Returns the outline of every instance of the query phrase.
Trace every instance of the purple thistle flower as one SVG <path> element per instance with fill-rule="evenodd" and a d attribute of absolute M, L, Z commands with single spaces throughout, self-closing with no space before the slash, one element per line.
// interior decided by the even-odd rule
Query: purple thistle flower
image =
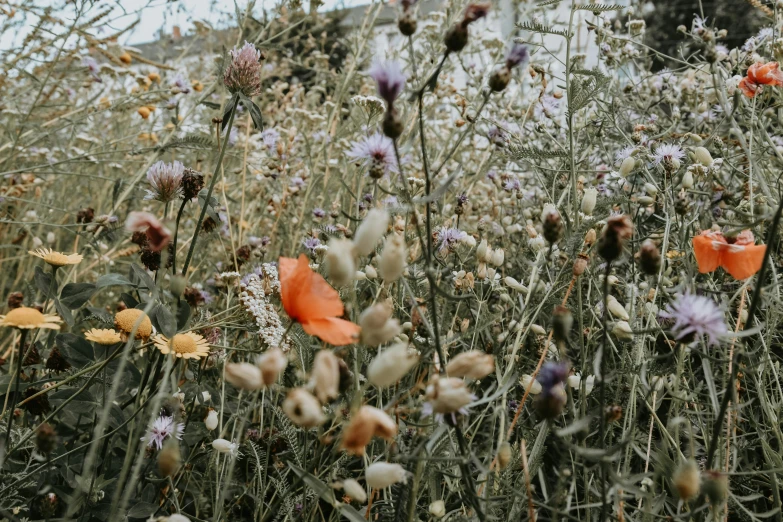
<path fill-rule="evenodd" d="M 541 368 L 536 378 L 536 380 L 542 385 L 542 394 L 551 393 L 553 388 L 558 385 L 562 385 L 566 380 L 568 376 L 569 369 L 567 364 L 548 361 Z"/>
<path fill-rule="evenodd" d="M 654 165 L 660 165 L 662 162 L 676 160 L 678 162 L 683 159 L 685 153 L 679 145 L 673 144 L 662 144 L 657 147 L 653 155 Z"/>
<path fill-rule="evenodd" d="M 308 237 L 302 241 L 303 246 L 312 253 L 314 253 L 315 249 L 321 245 L 321 241 L 317 238 L 312 237 Z"/>
<path fill-rule="evenodd" d="M 82 60 L 82 64 L 87 67 L 94 81 L 99 82 L 103 82 L 99 75 L 100 68 L 97 62 L 93 57 L 85 56 Z"/>
<path fill-rule="evenodd" d="M 313 209 L 313 216 L 316 218 L 322 218 L 326 216 L 326 211 L 323 209 L 319 207 Z"/>
<path fill-rule="evenodd" d="M 183 164 L 178 161 L 168 164 L 162 161 L 158 161 L 150 167 L 147 173 L 147 179 L 152 188 L 151 190 L 147 190 L 147 194 L 144 199 L 147 200 L 158 200 L 164 202 L 168 202 L 178 197 L 181 191 L 181 185 L 185 169 Z"/>
<path fill-rule="evenodd" d="M 508 192 L 512 192 L 521 190 L 521 185 L 518 179 L 514 177 L 509 177 L 506 181 L 503 186 L 504 190 Z"/>
<path fill-rule="evenodd" d="M 527 46 L 520 44 L 516 44 L 507 52 L 506 59 L 506 68 L 511 69 L 526 64 L 529 59 L 529 54 Z"/>
<path fill-rule="evenodd" d="M 673 303 L 669 303 L 664 311 L 659 313 L 660 317 L 675 320 L 671 330 L 677 340 L 685 343 L 689 343 L 707 335 L 709 345 L 718 345 L 721 337 L 727 334 L 727 329 L 724 319 L 723 311 L 709 298 L 693 294 L 687 293 L 678 297 Z"/>
<path fill-rule="evenodd" d="M 149 447 L 155 445 L 158 450 L 162 449 L 163 443 L 168 437 L 174 437 L 181 441 L 184 430 L 184 424 L 174 422 L 174 418 L 170 416 L 161 416 L 156 419 L 145 436 L 141 440 L 146 441 Z"/>
<path fill-rule="evenodd" d="M 279 133 L 276 129 L 272 128 L 267 128 L 259 135 L 270 154 L 275 151 L 277 143 L 280 137 Z"/>
<path fill-rule="evenodd" d="M 448 228 L 442 227 L 437 234 L 437 238 L 439 242 L 439 250 L 441 254 L 445 254 L 456 248 L 458 244 L 468 236 L 466 232 L 460 230 L 455 228 Z"/>
<path fill-rule="evenodd" d="M 304 186 L 305 186 L 305 180 L 299 176 L 291 178 L 290 183 L 291 181 L 291 186 L 294 187 L 300 188 Z"/>
<path fill-rule="evenodd" d="M 398 62 L 394 61 L 376 62 L 369 71 L 369 75 L 374 79 L 377 85 L 379 96 L 386 101 L 389 107 L 391 107 L 404 88 L 407 78 L 402 71 Z"/>
<path fill-rule="evenodd" d="M 359 141 L 354 142 L 352 148 L 346 153 L 350 159 L 361 163 L 372 170 L 376 170 L 380 171 L 384 174 L 397 173 L 398 167 L 394 151 L 392 140 L 380 133 L 376 133 L 368 137 L 363 138 Z"/>
<path fill-rule="evenodd" d="M 240 48 L 235 48 L 229 52 L 231 60 L 225 70 L 223 80 L 225 86 L 232 94 L 240 92 L 249 97 L 259 94 L 261 90 L 261 65 L 260 67 L 261 54 L 252 43 L 247 42 Z"/>

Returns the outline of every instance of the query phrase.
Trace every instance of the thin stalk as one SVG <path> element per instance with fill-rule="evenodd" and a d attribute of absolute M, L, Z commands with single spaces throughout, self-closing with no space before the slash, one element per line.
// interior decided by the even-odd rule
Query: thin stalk
<path fill-rule="evenodd" d="M 20 377 L 24 355 L 24 347 L 27 334 L 27 329 L 19 329 L 20 335 L 17 363 L 14 376 L 15 386 L 14 385 L 13 399 L 10 404 L 9 415 L 6 420 L 7 426 L 4 448 L 8 450 L 10 443 L 11 429 L 14 419 L 14 410 L 18 401 L 19 391 Z M 9 451 L 4 458 L 7 459 L 11 454 Z"/>

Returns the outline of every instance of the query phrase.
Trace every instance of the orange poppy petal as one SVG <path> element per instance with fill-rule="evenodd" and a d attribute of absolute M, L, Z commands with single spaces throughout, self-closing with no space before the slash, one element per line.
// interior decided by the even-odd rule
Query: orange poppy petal
<path fill-rule="evenodd" d="M 715 271 L 721 263 L 721 251 L 715 248 L 713 239 L 706 235 L 700 235 L 693 238 L 693 243 L 694 253 L 700 273 L 707 273 Z"/>
<path fill-rule="evenodd" d="M 281 257 L 279 260 L 279 265 L 278 272 L 281 285 L 281 301 L 286 312 L 293 320 L 300 320 L 300 315 L 298 303 L 298 295 L 301 289 L 306 286 L 306 281 L 308 278 L 309 267 L 306 256 L 302 255 L 299 260 Z M 301 265 L 303 260 L 304 266 Z"/>
<path fill-rule="evenodd" d="M 327 343 L 337 346 L 347 345 L 356 342 L 360 331 L 360 327 L 349 321 L 333 317 L 314 319 L 306 322 L 302 322 L 302 326 L 305 332 L 315 336 Z"/>
<path fill-rule="evenodd" d="M 756 94 L 758 87 L 755 83 L 752 82 L 749 78 L 745 77 L 739 82 L 738 86 L 744 94 L 748 97 L 753 98 Z"/>
<path fill-rule="evenodd" d="M 279 258 L 279 274 L 281 285 L 281 300 L 286 311 L 291 318 L 303 323 L 318 319 L 340 316 L 344 313 L 344 307 L 338 292 L 327 283 L 323 277 L 310 269 L 307 257 L 303 254 L 296 260 L 285 258 Z"/>
<path fill-rule="evenodd" d="M 729 273 L 733 277 L 738 280 L 743 280 L 750 277 L 759 271 L 762 265 L 766 251 L 766 245 L 751 245 L 745 247 L 741 250 L 724 252 L 721 264 Z"/>

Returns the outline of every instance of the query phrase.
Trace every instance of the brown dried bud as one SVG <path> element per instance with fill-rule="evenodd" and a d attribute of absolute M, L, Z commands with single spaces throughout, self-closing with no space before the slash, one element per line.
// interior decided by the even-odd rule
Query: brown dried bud
<path fill-rule="evenodd" d="M 37 448 L 42 454 L 47 455 L 56 449 L 58 441 L 57 433 L 51 425 L 47 423 L 42 423 L 36 431 L 36 436 L 35 443 Z"/>
<path fill-rule="evenodd" d="M 563 232 L 563 225 L 561 217 L 558 211 L 554 208 L 550 208 L 549 211 L 544 213 L 542 226 L 544 239 L 551 244 L 558 242 L 562 238 Z"/>
<path fill-rule="evenodd" d="M 237 270 L 245 263 L 250 260 L 251 255 L 252 251 L 251 247 L 249 245 L 245 245 L 238 248 L 235 253 L 236 258 Z"/>
<path fill-rule="evenodd" d="M 173 438 L 169 438 L 158 455 L 158 470 L 161 477 L 169 477 L 175 475 L 181 464 L 181 454 L 178 442 Z"/>
<path fill-rule="evenodd" d="M 41 394 L 23 405 L 22 407 L 32 415 L 42 415 L 51 411 L 51 406 L 46 394 Z M 34 387 L 31 387 L 24 391 L 24 399 L 28 399 L 37 394 L 40 390 Z"/>
<path fill-rule="evenodd" d="M 497 456 L 497 460 L 499 467 L 501 470 L 506 468 L 510 462 L 512 457 L 512 448 L 508 442 L 503 442 L 498 450 Z"/>
<path fill-rule="evenodd" d="M 610 405 L 605 408 L 604 413 L 607 423 L 612 423 L 616 422 L 622 418 L 622 412 L 623 410 L 621 406 L 617 405 Z"/>
<path fill-rule="evenodd" d="M 591 228 L 592 229 L 589 229 L 585 236 L 584 241 L 586 247 L 588 247 L 592 245 L 596 242 L 597 235 L 595 230 Z"/>
<path fill-rule="evenodd" d="M 85 208 L 77 211 L 77 223 L 87 224 L 93 222 L 94 216 L 94 208 Z"/>
<path fill-rule="evenodd" d="M 458 24 L 449 29 L 444 38 L 444 42 L 449 53 L 450 52 L 458 53 L 467 45 L 468 39 L 468 33 L 467 26 L 462 24 Z"/>
<path fill-rule="evenodd" d="M 386 136 L 392 139 L 397 139 L 402 133 L 403 129 L 403 125 L 395 107 L 390 107 L 385 114 L 382 126 L 382 130 Z"/>
<path fill-rule="evenodd" d="M 573 268 L 573 275 L 578 277 L 582 275 L 587 268 L 588 264 L 589 257 L 584 254 L 578 254 L 578 256 L 574 263 Z"/>
<path fill-rule="evenodd" d="M 488 83 L 491 90 L 495 92 L 501 92 L 507 87 L 511 79 L 511 72 L 509 68 L 504 65 L 493 72 L 490 77 Z"/>
<path fill-rule="evenodd" d="M 23 366 L 27 366 L 39 364 L 42 362 L 42 359 L 39 352 L 36 347 L 35 344 L 31 344 L 27 349 L 23 362 Z M 58 348 L 54 348 L 53 351 L 57 349 Z"/>
<path fill-rule="evenodd" d="M 622 254 L 626 241 L 632 237 L 633 233 L 633 225 L 629 217 L 625 215 L 617 215 L 608 219 L 598 243 L 597 248 L 599 255 L 609 262 L 616 260 Z"/>
<path fill-rule="evenodd" d="M 196 197 L 203 188 L 204 186 L 204 179 L 203 175 L 192 169 L 186 168 L 183 174 L 181 185 L 181 196 L 183 200 L 188 201 Z"/>
<path fill-rule="evenodd" d="M 72 365 L 63 357 L 58 348 L 55 345 L 52 349 L 46 362 L 46 368 L 53 371 L 58 372 L 62 372 L 68 370 Z"/>
<path fill-rule="evenodd" d="M 683 463 L 675 472 L 673 479 L 673 484 L 680 499 L 686 501 L 698 495 L 701 485 L 701 479 L 699 469 L 695 461 L 691 459 Z"/>
<path fill-rule="evenodd" d="M 416 33 L 417 26 L 417 22 L 412 13 L 406 10 L 400 17 L 398 21 L 398 27 L 402 35 L 407 36 L 411 36 Z"/>
<path fill-rule="evenodd" d="M 20 292 L 13 292 L 8 296 L 7 303 L 9 309 L 13 309 L 18 308 L 22 306 L 24 301 L 24 295 Z"/>
<path fill-rule="evenodd" d="M 147 249 L 143 249 L 140 256 L 140 260 L 142 264 L 146 269 L 154 272 L 160 269 L 161 263 L 161 253 L 158 251 L 154 251 Z"/>
<path fill-rule="evenodd" d="M 639 263 L 643 272 L 648 275 L 657 275 L 660 269 L 661 263 L 661 255 L 659 249 L 651 239 L 646 239 L 642 244 L 639 251 Z"/>

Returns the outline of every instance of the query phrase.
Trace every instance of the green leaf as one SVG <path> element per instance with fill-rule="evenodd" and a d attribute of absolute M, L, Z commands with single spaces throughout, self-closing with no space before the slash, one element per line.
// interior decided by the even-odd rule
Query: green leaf
<path fill-rule="evenodd" d="M 580 10 L 587 10 L 595 12 L 601 12 L 621 10 L 627 6 L 617 5 L 599 4 L 595 4 L 585 4 L 576 6 L 575 9 Z"/>
<path fill-rule="evenodd" d="M 259 108 L 253 101 L 248 98 L 243 94 L 239 93 L 239 96 L 242 104 L 248 111 L 254 123 L 254 126 L 259 130 L 263 128 L 262 114 Z"/>
<path fill-rule="evenodd" d="M 60 293 L 60 299 L 63 305 L 73 310 L 79 308 L 90 299 L 97 289 L 95 284 L 89 283 L 69 283 L 64 286 Z"/>
<path fill-rule="evenodd" d="M 83 338 L 71 333 L 60 333 L 55 338 L 55 343 L 64 358 L 74 367 L 82 367 L 95 362 L 95 357 L 92 345 Z"/>
<path fill-rule="evenodd" d="M 110 273 L 99 277 L 96 283 L 96 288 L 102 288 L 104 287 L 121 285 L 134 286 L 132 282 L 124 276 L 120 274 L 114 273 Z"/>
<path fill-rule="evenodd" d="M 238 100 L 238 97 L 234 94 L 229 100 L 225 108 L 224 113 L 222 117 L 221 131 L 225 130 L 229 120 L 231 112 L 234 110 Z"/>
<path fill-rule="evenodd" d="M 136 284 L 144 288 L 151 290 L 155 288 L 155 284 L 153 279 L 149 275 L 146 270 L 137 264 L 133 263 L 130 267 L 129 278 L 132 281 Z"/>
<path fill-rule="evenodd" d="M 125 304 L 127 308 L 135 308 L 139 305 L 139 301 L 134 298 L 131 294 L 127 293 L 122 293 L 120 296 L 121 301 Z"/>
<path fill-rule="evenodd" d="M 176 317 L 177 321 L 177 329 L 180 330 L 184 329 L 186 326 L 191 314 L 191 308 L 187 301 L 182 300 L 178 308 Z"/>
<path fill-rule="evenodd" d="M 52 289 L 52 278 L 51 274 L 44 273 L 40 266 L 36 266 L 35 269 L 34 280 L 38 290 L 42 292 L 46 297 L 51 299 L 55 297 L 54 293 Z"/>
<path fill-rule="evenodd" d="M 207 214 L 215 223 L 220 223 L 220 219 L 216 212 L 215 212 L 214 208 L 218 203 L 217 199 L 213 196 L 211 196 L 206 208 Z M 203 207 L 205 204 L 206 198 L 208 191 L 207 189 L 202 189 L 198 195 L 199 204 Z"/>
<path fill-rule="evenodd" d="M 204 100 L 203 100 L 199 103 L 211 109 L 216 110 L 220 109 L 220 104 Z"/>
<path fill-rule="evenodd" d="M 173 313 L 169 309 L 168 307 L 162 304 L 156 304 L 150 314 L 150 319 L 157 329 L 164 335 L 169 338 L 176 334 L 177 330 L 177 321 Z"/>
<path fill-rule="evenodd" d="M 572 35 L 565 30 L 560 30 L 550 26 L 546 26 L 539 22 L 534 20 L 517 23 L 516 26 L 520 29 L 543 34 L 549 34 L 561 36 L 570 39 Z"/>
<path fill-rule="evenodd" d="M 56 309 L 58 313 L 61 317 L 69 326 L 73 326 L 75 322 L 74 321 L 73 315 L 68 307 L 63 304 L 59 299 L 55 298 L 54 303 Z"/>
<path fill-rule="evenodd" d="M 157 506 L 155 504 L 144 502 L 137 502 L 127 513 L 127 517 L 132 518 L 147 518 L 154 514 L 157 510 Z"/>

